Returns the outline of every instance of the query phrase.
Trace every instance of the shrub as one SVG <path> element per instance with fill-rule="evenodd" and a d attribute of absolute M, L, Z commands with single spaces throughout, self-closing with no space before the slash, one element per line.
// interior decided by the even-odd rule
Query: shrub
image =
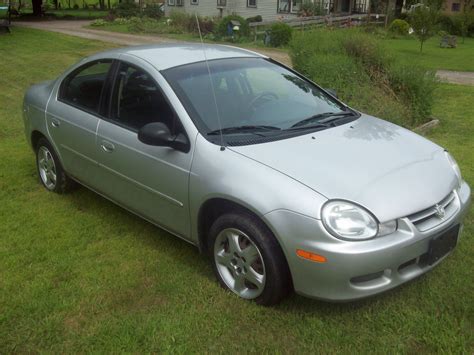
<path fill-rule="evenodd" d="M 205 36 L 209 34 L 213 33 L 215 24 L 212 18 L 198 16 L 199 26 L 202 35 Z M 186 29 L 187 31 L 193 33 L 198 34 L 199 32 L 195 16 L 192 16 L 192 17 L 188 23 L 188 25 Z"/>
<path fill-rule="evenodd" d="M 128 18 L 133 17 L 137 17 L 141 15 L 139 6 L 132 0 L 124 0 L 115 7 L 115 9 L 111 10 L 112 14 L 117 16 L 118 17 Z"/>
<path fill-rule="evenodd" d="M 263 20 L 261 15 L 257 15 L 257 16 L 247 18 L 246 21 L 248 23 L 258 22 L 262 22 Z"/>
<path fill-rule="evenodd" d="M 292 31 L 293 29 L 289 25 L 282 22 L 276 22 L 278 23 L 274 23 L 271 27 L 270 34 L 271 32 L 270 39 L 270 45 L 275 46 L 273 47 L 278 47 L 286 45 L 290 42 L 292 35 Z"/>
<path fill-rule="evenodd" d="M 360 30 L 350 29 L 335 30 L 321 29 L 303 33 L 295 32 L 290 43 L 290 52 L 294 68 L 308 76 L 323 87 L 335 88 L 342 100 L 362 111 L 387 119 L 395 123 L 412 127 L 423 123 L 428 120 L 433 102 L 433 92 L 436 86 L 435 74 L 411 65 L 402 65 L 396 62 L 387 50 L 377 38 Z"/>
<path fill-rule="evenodd" d="M 325 14 L 325 10 L 321 2 L 314 2 L 310 0 L 304 0 L 302 4 L 301 3 L 301 8 L 298 15 L 303 17 L 312 16 L 317 16 Z"/>
<path fill-rule="evenodd" d="M 73 7 L 74 10 L 78 10 L 79 8 L 78 4 L 74 4 Z"/>
<path fill-rule="evenodd" d="M 97 19 L 95 20 L 89 25 L 97 27 L 104 26 L 110 23 L 108 22 L 103 19 Z"/>
<path fill-rule="evenodd" d="M 147 17 L 155 19 L 159 19 L 163 16 L 163 12 L 158 4 L 147 4 L 147 6 L 143 9 L 142 14 Z"/>
<path fill-rule="evenodd" d="M 447 15 L 440 15 L 438 19 L 437 24 L 438 30 L 448 32 L 446 33 L 451 34 L 455 35 L 460 33 L 456 33 L 452 19 L 452 17 Z"/>
<path fill-rule="evenodd" d="M 399 19 L 395 19 L 390 25 L 388 29 L 389 33 L 396 36 L 406 36 L 409 34 L 409 30 L 410 26 L 406 21 Z"/>
<path fill-rule="evenodd" d="M 227 27 L 230 21 L 234 20 L 240 22 L 241 25 L 239 31 L 240 36 L 244 36 L 245 37 L 249 35 L 250 33 L 250 28 L 246 20 L 240 16 L 236 15 L 229 15 L 224 17 L 223 17 L 219 23 L 217 25 L 215 33 L 219 36 L 222 37 L 227 37 L 228 35 L 227 31 Z"/>

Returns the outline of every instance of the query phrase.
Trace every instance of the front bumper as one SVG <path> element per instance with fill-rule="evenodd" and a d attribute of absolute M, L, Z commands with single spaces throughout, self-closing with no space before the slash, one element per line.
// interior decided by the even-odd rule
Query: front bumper
<path fill-rule="evenodd" d="M 454 214 L 435 227 L 421 233 L 408 218 L 400 218 L 398 230 L 393 234 L 366 241 L 356 242 L 343 241 L 333 237 L 326 231 L 321 221 L 286 210 L 277 210 L 263 216 L 267 223 L 272 228 L 284 250 L 292 275 L 295 292 L 305 296 L 333 301 L 348 301 L 368 297 L 398 286 L 427 272 L 439 263 L 444 257 L 431 266 L 424 261 L 431 240 L 456 224 L 460 224 L 469 207 L 471 191 L 468 184 L 464 183 L 456 194 L 458 209 Z M 319 263 L 303 259 L 296 255 L 296 249 L 301 249 L 327 257 L 327 262 Z"/>

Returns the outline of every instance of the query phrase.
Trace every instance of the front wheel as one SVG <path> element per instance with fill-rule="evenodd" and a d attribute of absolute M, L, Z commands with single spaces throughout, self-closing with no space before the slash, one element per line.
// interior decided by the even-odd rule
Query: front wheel
<path fill-rule="evenodd" d="M 221 286 L 230 290 L 242 298 L 254 301 L 259 304 L 270 305 L 280 302 L 287 294 L 291 287 L 289 271 L 284 255 L 274 236 L 262 222 L 254 216 L 246 213 L 230 213 L 220 216 L 213 224 L 210 231 L 210 253 L 213 257 L 213 269 Z"/>

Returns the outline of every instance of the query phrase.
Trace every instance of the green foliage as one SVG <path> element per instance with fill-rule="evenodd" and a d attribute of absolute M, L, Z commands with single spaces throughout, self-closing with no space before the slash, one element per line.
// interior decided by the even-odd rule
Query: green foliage
<path fill-rule="evenodd" d="M 301 5 L 301 8 L 299 14 L 301 16 L 317 16 L 325 14 L 325 10 L 323 6 L 322 2 L 317 2 L 310 0 L 304 0 Z"/>
<path fill-rule="evenodd" d="M 261 15 L 257 15 L 257 16 L 250 17 L 245 20 L 249 23 L 258 22 L 262 22 L 262 20 L 263 20 Z"/>
<path fill-rule="evenodd" d="M 184 12 L 180 11 L 172 11 L 169 18 L 171 19 L 170 25 L 180 32 L 185 33 L 192 33 L 197 34 L 199 33 L 195 15 L 188 14 Z M 202 35 L 206 35 L 213 32 L 214 28 L 214 22 L 211 18 L 198 16 L 199 25 Z"/>
<path fill-rule="evenodd" d="M 138 17 L 142 14 L 141 13 L 139 6 L 132 0 L 124 0 L 118 4 L 115 8 L 111 10 L 111 13 L 117 16 L 118 17 L 128 18 L 133 17 Z"/>
<path fill-rule="evenodd" d="M 422 5 L 415 8 L 415 10 L 411 13 L 409 18 L 411 27 L 413 28 L 414 34 L 418 39 L 420 43 L 420 52 L 422 52 L 424 42 L 435 34 L 436 24 L 438 19 L 439 11 L 434 6 L 430 7 Z"/>
<path fill-rule="evenodd" d="M 164 15 L 162 10 L 161 9 L 159 4 L 147 4 L 145 8 L 142 11 L 142 15 L 147 17 L 155 19 L 159 19 Z"/>
<path fill-rule="evenodd" d="M 109 22 L 105 21 L 107 20 L 101 19 L 97 19 L 93 21 L 90 25 L 95 27 L 106 26 Z"/>
<path fill-rule="evenodd" d="M 408 35 L 410 26 L 409 23 L 403 20 L 399 19 L 394 19 L 396 20 L 393 20 L 388 29 L 388 30 L 391 35 L 398 36 L 406 36 Z"/>
<path fill-rule="evenodd" d="M 292 37 L 293 28 L 288 25 L 288 24 L 281 22 L 276 22 L 278 23 L 274 23 L 271 27 L 270 34 L 270 45 L 274 47 L 278 47 L 287 45 L 290 41 Z"/>
<path fill-rule="evenodd" d="M 296 70 L 300 71 L 311 78 L 324 87 L 330 87 L 336 89 L 342 99 L 360 110 L 392 121 L 405 126 L 416 126 L 426 121 L 430 114 L 433 101 L 433 92 L 436 86 L 436 81 L 433 73 L 413 66 L 400 64 L 394 61 L 391 54 L 377 38 L 358 30 L 347 30 L 317 30 L 302 34 L 296 32 L 290 45 L 292 61 Z"/>
<path fill-rule="evenodd" d="M 215 34 L 220 37 L 226 37 L 228 36 L 227 31 L 227 27 L 230 22 L 232 20 L 240 22 L 241 26 L 239 32 L 238 31 L 239 36 L 247 37 L 250 33 L 250 28 L 247 21 L 242 17 L 237 15 L 229 15 L 224 17 L 219 21 L 218 25 L 217 23 Z"/>

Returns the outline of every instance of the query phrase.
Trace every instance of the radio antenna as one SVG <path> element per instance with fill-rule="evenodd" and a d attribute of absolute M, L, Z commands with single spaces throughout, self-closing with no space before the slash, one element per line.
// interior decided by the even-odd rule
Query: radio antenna
<path fill-rule="evenodd" d="M 210 83 L 213 96 L 214 105 L 215 105 L 217 119 L 220 133 L 221 148 L 220 149 L 221 151 L 225 150 L 224 140 L 223 138 L 222 129 L 222 125 L 216 97 L 215 90 L 211 74 L 211 72 L 207 57 L 200 26 L 199 20 L 196 12 L 195 15 L 198 31 L 200 38 L 201 45 L 205 61 L 208 73 Z"/>

